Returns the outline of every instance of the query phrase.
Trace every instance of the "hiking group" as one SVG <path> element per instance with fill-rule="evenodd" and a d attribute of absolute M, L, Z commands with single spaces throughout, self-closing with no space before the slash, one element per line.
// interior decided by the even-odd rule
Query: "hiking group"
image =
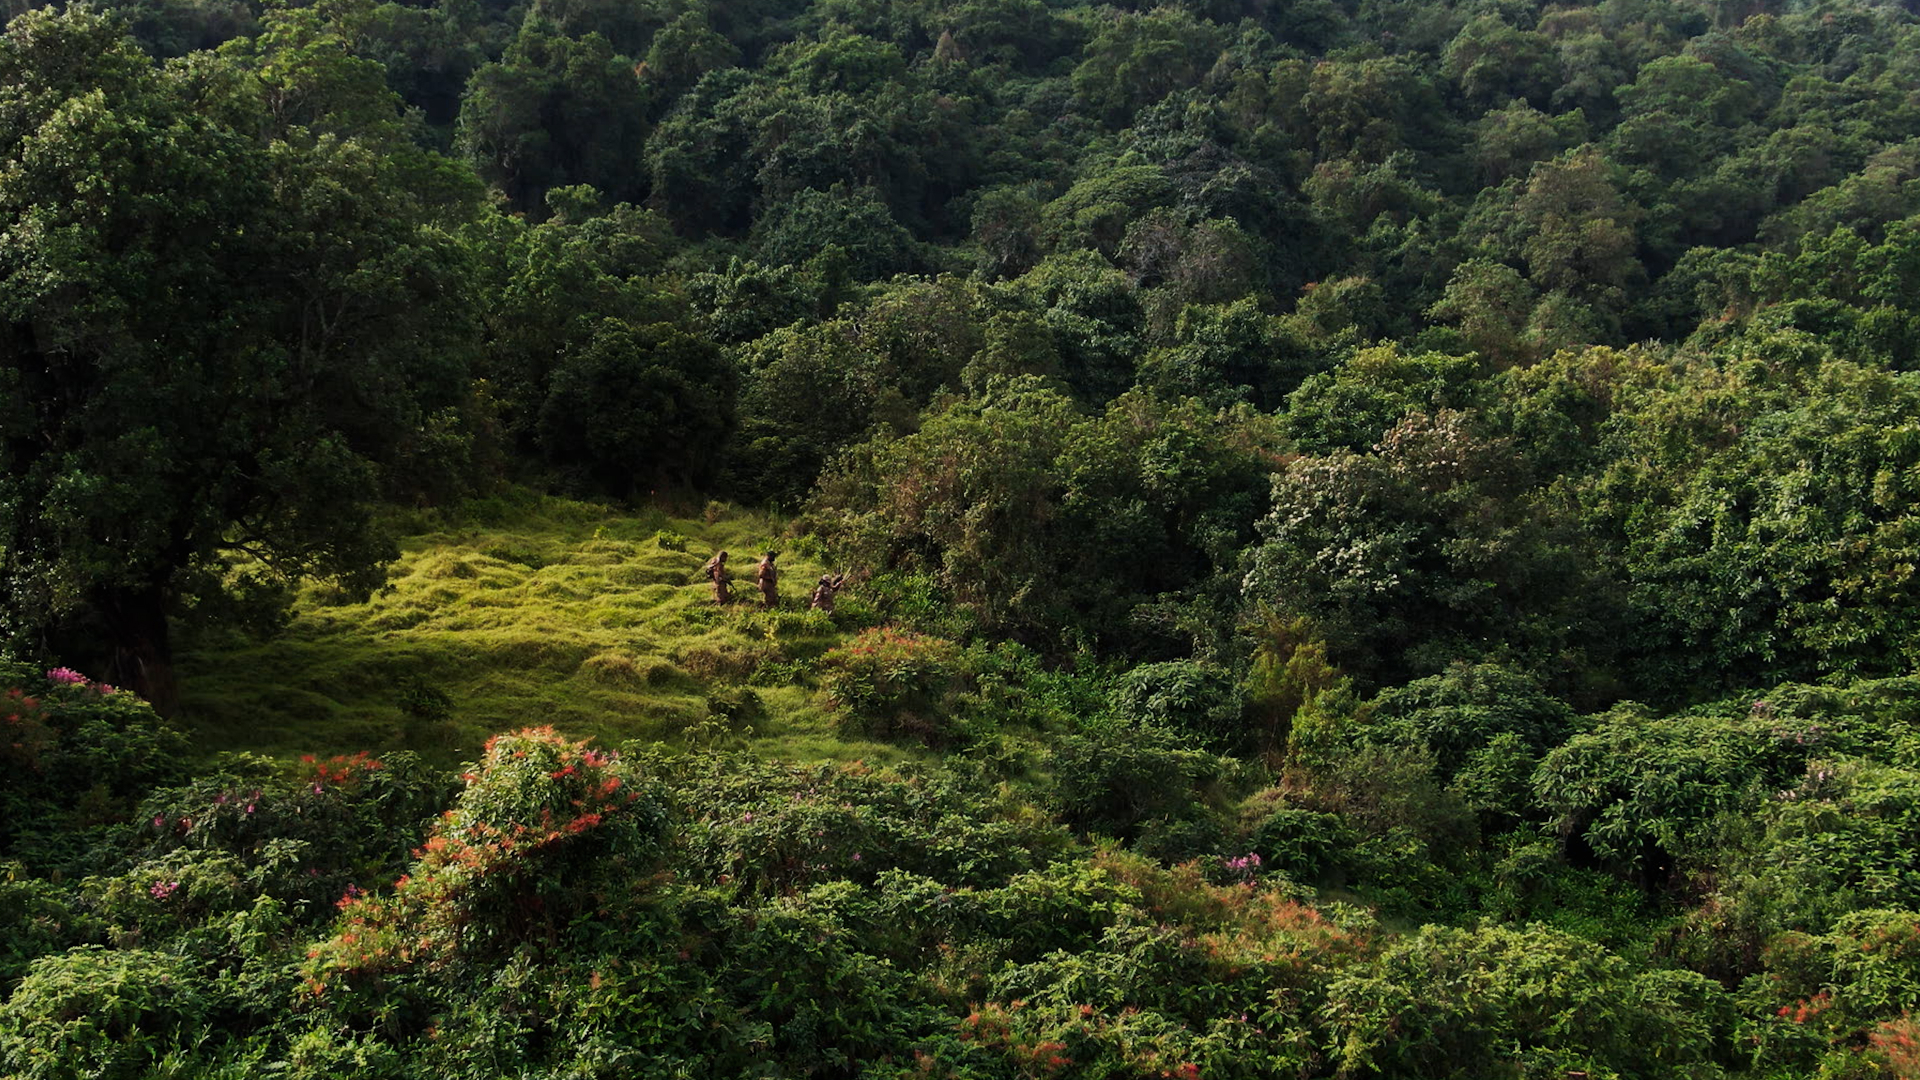
<path fill-rule="evenodd" d="M 777 553 L 768 551 L 756 566 L 755 581 L 762 598 L 763 607 L 770 610 L 778 607 L 778 585 L 779 571 L 776 563 Z M 728 552 L 720 550 L 703 568 L 712 585 L 713 599 L 716 604 L 724 605 L 732 602 L 731 584 L 727 567 Z M 845 575 L 828 575 L 822 574 L 809 600 L 809 608 L 831 612 L 834 604 L 834 595 L 845 583 Z"/>

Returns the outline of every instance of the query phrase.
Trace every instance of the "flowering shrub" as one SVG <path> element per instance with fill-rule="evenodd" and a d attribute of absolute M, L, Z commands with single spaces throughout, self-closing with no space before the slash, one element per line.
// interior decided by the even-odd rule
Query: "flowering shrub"
<path fill-rule="evenodd" d="M 1916 1024 L 1909 1013 L 1903 1012 L 1899 1019 L 1882 1022 L 1868 1037 L 1872 1047 L 1882 1056 L 1895 1080 L 1920 1080 L 1920 1024 Z"/>
<path fill-rule="evenodd" d="M 1250 852 L 1241 856 L 1221 859 L 1221 870 L 1235 883 L 1250 884 L 1258 873 L 1262 864 L 1262 857 L 1256 852 Z"/>
<path fill-rule="evenodd" d="M 46 724 L 41 700 L 14 686 L 0 696 L 0 762 L 10 767 L 37 771 L 41 754 L 53 738 L 53 733 Z"/>
<path fill-rule="evenodd" d="M 323 761 L 316 759 L 314 755 L 305 755 L 299 760 L 312 772 L 311 785 L 316 794 L 329 786 L 347 788 L 355 787 L 361 779 L 384 768 L 384 764 L 365 750 L 351 755 L 335 755 Z"/>
<path fill-rule="evenodd" d="M 1898 909 L 1869 910 L 1841 916 L 1828 934 L 1783 933 L 1770 940 L 1764 954 L 1765 979 L 1753 981 L 1755 1021 L 1750 1024 L 1750 1039 L 1772 1059 L 1790 1063 L 1806 1075 L 1822 1073 L 1828 1059 L 1848 1060 L 1871 1047 L 1902 1077 L 1900 1061 L 1913 1062 L 1911 1045 L 1900 1040 L 1914 1031 L 1908 1013 L 1920 994 L 1920 912 Z"/>
<path fill-rule="evenodd" d="M 822 687 L 830 703 L 845 713 L 851 733 L 877 737 L 912 736 L 933 745 L 945 741 L 947 711 L 965 676 L 962 650 L 951 641 L 886 626 L 863 630 L 851 643 L 831 650 L 823 658 Z"/>
<path fill-rule="evenodd" d="M 155 784 L 179 774 L 186 745 L 185 736 L 168 725 L 138 696 L 93 682 L 69 668 L 44 669 L 0 660 L 0 858 L 17 857 L 34 869 L 68 865 L 96 839 L 98 831 L 131 817 L 137 800 Z"/>
<path fill-rule="evenodd" d="M 292 777 L 278 761 L 245 754 L 222 755 L 214 770 L 190 783 L 157 791 L 142 803 L 135 824 L 133 853 L 145 861 L 158 861 L 179 850 L 226 852 L 241 861 L 265 892 L 317 912 L 337 897 L 349 881 L 385 882 L 403 870 L 410 849 L 423 841 L 428 822 L 445 807 L 450 790 L 444 776 L 405 751 L 378 760 L 365 752 L 322 760 L 304 759 Z"/>
<path fill-rule="evenodd" d="M 337 902 L 340 913 L 334 934 L 308 954 L 307 987 L 322 996 L 335 981 L 400 970 L 421 962 L 438 965 L 485 945 L 502 948 L 536 935 L 550 936 L 596 900 L 580 878 L 621 870 L 628 885 L 657 857 L 665 823 L 664 801 L 658 791 L 612 755 L 563 738 L 549 727 L 496 736 L 487 742 L 484 759 L 464 776 L 467 786 L 430 832 L 411 868 L 387 893 L 350 886 Z"/>

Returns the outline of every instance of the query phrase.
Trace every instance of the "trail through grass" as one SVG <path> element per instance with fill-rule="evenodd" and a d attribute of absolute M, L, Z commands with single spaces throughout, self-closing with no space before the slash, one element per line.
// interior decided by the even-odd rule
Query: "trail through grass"
<path fill-rule="evenodd" d="M 888 760 L 903 754 L 893 745 L 841 739 L 815 692 L 812 667 L 868 610 L 855 593 L 843 593 L 836 618 L 806 609 L 806 598 L 825 567 L 778 538 L 779 521 L 716 507 L 697 520 L 655 511 L 623 513 L 590 504 L 526 495 L 471 504 L 456 516 L 430 512 L 410 515 L 389 588 L 366 603 L 346 603 L 323 588 L 306 589 L 288 631 L 266 642 L 203 640 L 181 654 L 182 714 L 206 751 L 247 750 L 277 755 L 409 748 L 442 763 L 473 759 L 490 734 L 543 723 L 611 745 L 631 738 L 696 743 L 744 741 L 768 756 Z M 780 551 L 782 607 L 762 612 L 753 584 L 753 565 L 768 548 Z M 736 603 L 724 609 L 713 604 L 702 567 L 718 549 L 729 550 Z"/>

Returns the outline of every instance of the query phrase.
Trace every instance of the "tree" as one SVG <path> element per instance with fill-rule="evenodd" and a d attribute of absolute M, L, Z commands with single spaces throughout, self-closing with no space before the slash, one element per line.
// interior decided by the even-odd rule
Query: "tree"
<path fill-rule="evenodd" d="M 1392 344 L 1360 350 L 1336 368 L 1310 376 L 1294 392 L 1281 422 L 1282 428 L 1306 453 L 1325 453 L 1338 447 L 1364 452 L 1407 414 L 1463 405 L 1478 366 L 1473 359 L 1434 352 L 1408 355 Z"/>
<path fill-rule="evenodd" d="M 1505 264 L 1484 258 L 1468 260 L 1457 267 L 1440 301 L 1427 310 L 1429 316 L 1458 326 L 1466 342 L 1484 357 L 1498 364 L 1523 362 L 1529 355 L 1522 342 L 1522 332 L 1538 300 L 1538 292 L 1516 271 Z"/>
<path fill-rule="evenodd" d="M 1583 672 L 1588 649 L 1604 653 L 1608 610 L 1594 601 L 1591 560 L 1581 546 L 1579 528 L 1539 499 L 1530 471 L 1509 440 L 1482 433 L 1472 414 L 1443 410 L 1409 413 L 1388 431 L 1371 454 L 1342 449 L 1293 461 L 1273 480 L 1272 513 L 1258 524 L 1263 542 L 1254 550 L 1245 595 L 1285 616 L 1305 616 L 1329 644 L 1331 657 L 1342 669 L 1388 682 L 1440 671 L 1454 661 L 1509 656 L 1551 674 Z"/>
<path fill-rule="evenodd" d="M 1261 409 L 1277 408 L 1308 372 L 1313 358 L 1305 343 L 1286 331 L 1283 320 L 1262 313 L 1252 297 L 1246 297 L 1227 305 L 1186 305 L 1176 321 L 1172 344 L 1150 351 L 1141 363 L 1139 381 L 1167 398 L 1196 397 L 1218 407 L 1245 399 Z"/>
<path fill-rule="evenodd" d="M 1583 300 L 1617 306 L 1623 304 L 1626 288 L 1645 277 L 1637 256 L 1636 225 L 1642 212 L 1622 195 L 1606 158 L 1589 146 L 1535 166 L 1524 191 L 1516 203 L 1514 227 L 1522 231 L 1518 244 L 1533 283 L 1545 290 L 1564 290 Z"/>
<path fill-rule="evenodd" d="M 1563 81 L 1551 43 L 1542 33 L 1517 30 L 1496 15 L 1483 15 L 1469 22 L 1448 45 L 1443 56 L 1442 72 L 1457 83 L 1463 97 L 1482 110 L 1515 99 L 1535 104 L 1546 104 L 1553 89 Z"/>
<path fill-rule="evenodd" d="M 538 438 L 549 459 L 559 464 L 584 468 L 602 490 L 623 494 L 661 485 L 700 486 L 712 481 L 723 442 L 732 429 L 737 372 L 710 341 L 668 324 L 632 325 L 605 319 L 581 346 L 559 360 L 538 416 Z"/>
<path fill-rule="evenodd" d="M 474 72 L 460 115 L 461 142 L 482 177 L 502 189 L 516 208 L 538 213 L 550 188 L 587 183 L 620 201 L 638 202 L 647 195 L 646 173 L 640 166 L 647 133 L 648 86 L 637 76 L 633 60 L 617 54 L 607 40 L 595 32 L 575 40 L 543 22 L 530 19 L 503 58 Z"/>
<path fill-rule="evenodd" d="M 324 56 L 288 56 L 274 81 L 204 54 L 158 68 L 105 18 L 82 10 L 20 16 L 0 39 L 0 189 L 0 320 L 0 630 L 29 645 L 87 621 L 109 643 L 111 677 L 166 707 L 172 698 L 167 610 L 190 594 L 222 591 L 233 559 L 246 558 L 277 578 L 322 577 L 362 591 L 378 583 L 395 549 L 373 528 L 370 504 L 391 467 L 428 452 L 428 427 L 464 395 L 469 336 L 461 249 L 430 222 L 460 201 L 437 202 L 438 159 L 378 138 L 333 135 L 322 95 L 302 116 L 269 112 L 275 86 L 323 85 Z"/>
<path fill-rule="evenodd" d="M 1163 402 L 1137 389 L 1112 402 L 1101 416 L 1081 417 L 1070 400 L 1032 376 L 993 379 L 983 393 L 935 412 L 912 435 L 874 440 L 856 448 L 823 477 L 813 508 L 827 529 L 871 565 L 930 571 L 987 626 L 1054 643 L 1066 636 L 1136 654 L 1159 654 L 1221 636 L 1218 615 L 1230 609 L 1239 555 L 1265 499 L 1271 436 L 1265 425 L 1244 411 L 1217 412 L 1192 401 Z"/>
<path fill-rule="evenodd" d="M 1061 374 L 1077 396 L 1090 402 L 1103 402 L 1123 392 L 1132 382 L 1143 317 L 1136 288 L 1126 275 L 1093 252 L 1078 251 L 1051 256 L 1025 275 L 1001 288 L 1012 301 L 1037 310 L 1050 333 L 1061 360 Z"/>
<path fill-rule="evenodd" d="M 694 86 L 706 72 L 726 68 L 738 62 L 740 54 L 736 47 L 712 29 L 705 11 L 697 6 L 688 9 L 654 35 L 645 60 L 646 77 L 667 95 L 675 97 Z"/>
<path fill-rule="evenodd" d="M 1075 94 L 1092 114 L 1115 128 L 1123 126 L 1134 113 L 1178 89 L 1196 83 L 1212 63 L 1223 42 L 1219 27 L 1197 20 L 1178 8 L 1166 7 L 1147 13 L 1112 13 L 1111 20 L 1085 49 L 1085 58 L 1071 75 Z"/>
<path fill-rule="evenodd" d="M 755 226 L 752 238 L 765 260 L 773 265 L 802 263 L 829 247 L 838 247 L 848 257 L 848 268 L 858 281 L 869 281 L 911 269 L 916 262 L 912 236 L 895 221 L 888 208 L 871 188 L 850 189 L 836 182 L 829 191 L 804 190 L 774 206 Z"/>
<path fill-rule="evenodd" d="M 899 396 L 894 375 L 886 359 L 862 342 L 856 328 L 842 320 L 808 326 L 797 324 L 769 333 L 744 349 L 739 434 L 730 445 L 726 485 L 739 498 L 790 505 L 804 497 L 823 467 L 839 453 L 866 435 L 883 416 L 905 424 L 912 416 Z"/>
<path fill-rule="evenodd" d="M 881 440 L 861 446 L 822 480 L 814 511 L 832 522 L 828 527 L 872 565 L 926 570 L 936 573 L 956 600 L 977 610 L 989 627 L 1043 621 L 1056 615 L 1051 522 L 1061 496 L 1055 461 L 1075 417 L 1072 401 L 1029 378 L 1003 379 L 979 400 L 957 403 L 929 418 L 917 433 L 895 440 Z"/>
<path fill-rule="evenodd" d="M 1735 686 L 1788 678 L 1812 679 L 1833 672 L 1881 676 L 1909 670 L 1920 653 L 1920 641 L 1909 618 L 1920 560 L 1920 490 L 1915 480 L 1920 454 L 1920 388 L 1912 377 L 1831 359 L 1796 377 L 1749 359 L 1732 373 L 1730 401 L 1712 401 L 1713 379 L 1678 387 L 1667 407 L 1712 414 L 1740 402 L 1747 407 L 1720 420 L 1733 426 L 1731 441 L 1690 470 L 1645 475 L 1613 488 L 1628 525 L 1624 539 L 1651 672 L 1659 672 L 1683 695 L 1722 679 Z M 1778 380 L 1790 377 L 1791 396 L 1772 397 L 1752 383 Z M 1795 334 L 1782 332 L 1775 346 L 1791 343 Z"/>
<path fill-rule="evenodd" d="M 517 216 L 491 215 L 470 227 L 465 234 L 479 270 L 476 281 L 485 345 L 478 367 L 505 433 L 518 450 L 546 453 L 539 430 L 557 371 L 594 349 L 593 341 L 609 320 L 635 326 L 690 322 L 682 304 L 653 279 L 675 244 L 668 226 L 658 215 L 623 204 L 604 212 L 597 209 L 600 194 L 587 186 L 549 190 L 546 201 L 553 216 L 536 226 Z M 580 465 L 582 458 L 569 451 L 559 454 L 562 461 Z M 611 490 L 624 493 L 630 482 L 623 475 Z M 724 397 L 725 380 L 713 388 Z"/>

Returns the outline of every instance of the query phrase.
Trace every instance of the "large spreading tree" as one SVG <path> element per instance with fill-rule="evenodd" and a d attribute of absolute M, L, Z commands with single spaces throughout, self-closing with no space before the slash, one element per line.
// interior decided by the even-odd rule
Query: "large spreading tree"
<path fill-rule="evenodd" d="M 472 205 L 472 191 L 435 156 L 413 149 L 377 67 L 352 58 L 310 12 L 279 12 L 246 48 L 155 64 L 109 18 L 80 9 L 20 15 L 0 40 L 0 631 L 20 642 L 83 630 L 105 641 L 109 675 L 165 705 L 170 698 L 168 611 L 245 579 L 328 578 L 356 590 L 374 585 L 395 551 L 373 526 L 371 505 L 397 471 L 422 476 L 465 391 L 469 330 L 461 249 L 438 226 Z"/>

